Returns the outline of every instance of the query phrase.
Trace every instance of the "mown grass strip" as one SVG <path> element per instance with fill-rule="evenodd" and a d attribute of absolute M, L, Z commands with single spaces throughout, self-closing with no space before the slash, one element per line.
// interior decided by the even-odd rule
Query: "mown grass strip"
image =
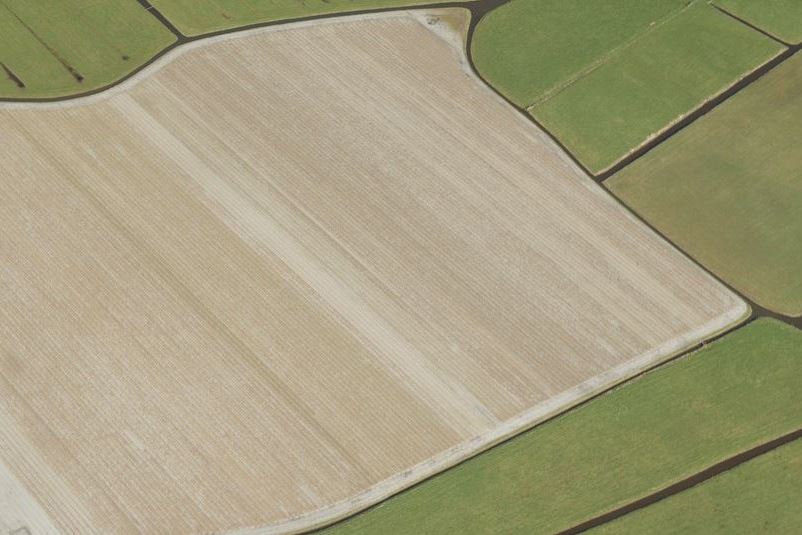
<path fill-rule="evenodd" d="M 439 533 L 553 533 L 570 527 L 676 482 L 725 458 L 798 428 L 802 422 L 802 391 L 796 387 L 802 368 L 802 332 L 773 320 L 758 320 L 685 358 L 677 360 L 417 486 L 360 515 L 326 530 L 333 535 Z"/>
<path fill-rule="evenodd" d="M 745 463 L 698 486 L 587 532 L 591 535 L 660 533 L 665 534 L 691 534 L 696 533 L 729 535 L 763 533 L 798 533 L 802 527 L 802 487 L 799 483 L 802 478 L 802 440 L 797 440 Z"/>
<path fill-rule="evenodd" d="M 800 173 L 798 145 L 802 132 L 802 55 L 796 55 L 695 123 L 609 179 L 605 184 L 619 197 L 691 255 L 761 305 L 792 317 L 802 314 L 802 245 L 802 177 Z"/>
<path fill-rule="evenodd" d="M 175 41 L 175 37 L 136 2 L 93 2 L 89 0 L 68 0 L 57 2 L 32 2 L 25 0 L 1 0 L 0 5 L 0 61 L 5 67 L 0 74 L 0 98 L 37 98 L 62 96 L 85 92 L 105 86 L 124 76 L 144 63 Z"/>

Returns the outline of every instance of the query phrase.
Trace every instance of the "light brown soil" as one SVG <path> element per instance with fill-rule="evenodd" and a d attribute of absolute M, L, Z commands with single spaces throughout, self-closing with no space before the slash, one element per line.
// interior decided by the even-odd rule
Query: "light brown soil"
<path fill-rule="evenodd" d="M 129 89 L 84 106 L 0 110 L 0 457 L 60 529 L 79 532 L 200 532 L 281 523 L 302 514 L 317 520 L 366 504 L 445 466 L 733 322 L 745 312 L 743 303 L 631 217 L 579 171 L 554 144 L 465 70 L 458 52 L 414 17 L 391 15 L 253 33 L 189 51 Z"/>

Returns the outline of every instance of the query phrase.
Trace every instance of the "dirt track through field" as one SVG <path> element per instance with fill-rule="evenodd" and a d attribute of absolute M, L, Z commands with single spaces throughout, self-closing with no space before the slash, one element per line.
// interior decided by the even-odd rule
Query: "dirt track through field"
<path fill-rule="evenodd" d="M 396 13 L 260 31 L 185 51 L 143 80 L 85 104 L 0 110 L 0 158 L 3 162 L 0 225 L 7 230 L 0 244 L 0 404 L 2 455 L 8 469 L 62 530 L 207 532 L 273 524 L 277 531 L 310 527 L 365 506 L 510 435 L 730 325 L 747 314 L 744 303 L 626 212 L 578 169 L 556 145 L 475 78 L 461 53 L 431 30 L 445 31 L 435 19 Z"/>

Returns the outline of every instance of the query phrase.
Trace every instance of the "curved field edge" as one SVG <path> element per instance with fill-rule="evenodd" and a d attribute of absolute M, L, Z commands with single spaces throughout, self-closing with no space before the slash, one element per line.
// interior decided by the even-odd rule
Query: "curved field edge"
<path fill-rule="evenodd" d="M 798 138 L 802 132 L 798 118 L 802 110 L 802 56 L 797 51 L 780 65 L 696 122 L 605 181 L 605 186 L 617 197 L 699 262 L 758 304 L 780 314 L 798 318 L 802 312 L 802 284 L 798 276 L 802 263 L 798 237 L 802 227 L 799 211 L 802 194 L 799 178 Z"/>
<path fill-rule="evenodd" d="M 628 362 L 599 375 L 506 421 L 490 432 L 474 437 L 381 482 L 352 497 L 317 510 L 277 523 L 236 529 L 225 532 L 232 535 L 253 535 L 295 534 L 323 528 L 348 518 L 432 477 L 442 473 L 538 425 L 564 413 L 648 371 L 685 354 L 708 340 L 715 339 L 751 317 L 751 310 L 745 302 L 733 294 L 734 306 L 723 314 L 682 337 L 670 341 L 632 359 Z M 291 23 L 280 27 L 266 27 L 209 37 L 182 47 L 166 58 L 156 68 L 165 65 L 178 54 L 215 42 L 268 31 L 278 31 L 314 24 L 334 23 L 363 18 L 412 17 L 445 40 L 454 48 L 465 72 L 494 98 L 508 106 L 506 100 L 476 74 L 471 67 L 464 45 L 464 31 L 470 18 L 470 12 L 460 8 L 436 8 L 413 10 L 397 10 Z M 429 18 L 428 14 L 441 15 L 448 13 L 463 13 L 465 24 L 436 24 Z M 522 115 L 520 119 L 533 129 L 538 127 Z M 127 87 L 121 86 L 117 89 L 124 92 Z"/>
<path fill-rule="evenodd" d="M 518 106 L 523 108 L 555 136 L 592 174 L 602 175 L 685 120 L 699 112 L 710 102 L 724 95 L 787 50 L 782 44 L 746 26 L 703 2 L 644 2 L 635 9 L 620 2 L 610 2 L 591 8 L 574 0 L 563 3 L 547 0 L 532 2 L 514 0 L 488 14 L 477 25 L 472 46 L 473 59 L 480 74 Z M 672 65 L 688 67 L 675 69 Z"/>
<path fill-rule="evenodd" d="M 417 485 L 426 485 L 426 480 L 447 473 L 471 459 L 481 455 L 554 418 L 566 414 L 588 401 L 617 387 L 638 376 L 685 354 L 705 340 L 712 339 L 728 331 L 749 317 L 750 310 L 744 305 L 721 318 L 699 330 L 709 332 L 690 340 L 675 341 L 668 347 L 661 347 L 596 377 L 506 421 L 490 432 L 457 445 L 370 488 L 355 496 L 313 512 L 278 523 L 226 531 L 230 535 L 272 535 L 299 534 L 327 527 L 344 520 L 347 534 L 348 518 L 366 510 L 367 515 L 371 514 L 367 509 Z M 417 533 L 418 525 L 408 519 L 399 521 L 413 531 L 401 531 L 397 533 Z M 338 534 L 339 524 L 330 528 Z M 376 528 L 372 527 L 364 533 L 373 533 Z"/>
<path fill-rule="evenodd" d="M 751 460 L 699 485 L 589 531 L 591 535 L 651 533 L 708 533 L 712 534 L 793 533 L 802 525 L 802 509 L 797 506 L 802 500 L 802 487 L 798 484 L 802 475 L 802 440 L 798 439 Z"/>
<path fill-rule="evenodd" d="M 287 0 L 269 3 L 270 7 L 266 8 L 263 0 L 152 0 L 149 2 L 174 24 L 187 36 L 197 36 L 267 23 L 286 22 L 312 17 L 362 12 L 372 10 L 429 7 L 442 3 L 450 3 L 446 0 L 441 2 L 424 0 L 309 0 L 302 2 Z M 467 3 L 478 0 L 466 0 Z"/>
<path fill-rule="evenodd" d="M 677 482 L 739 452 L 753 448 L 799 427 L 802 400 L 789 370 L 802 370 L 802 332 L 775 320 L 759 319 L 680 359 L 660 367 L 620 387 L 375 507 L 324 531 L 328 535 L 438 533 L 469 530 L 490 534 L 504 532 L 555 533 L 606 513 Z"/>
<path fill-rule="evenodd" d="M 57 98 L 101 89 L 113 81 L 128 75 L 166 48 L 175 45 L 176 36 L 136 2 L 123 2 L 111 9 L 99 2 L 89 6 L 85 0 L 49 3 L 45 6 L 38 2 L 26 2 L 22 0 L 7 0 L 0 5 L 0 98 Z"/>
<path fill-rule="evenodd" d="M 569 391 L 565 392 L 555 400 L 537 406 L 508 421 L 500 428 L 450 449 L 440 456 L 430 459 L 419 465 L 379 484 L 358 496 L 310 514 L 278 524 L 236 531 L 240 533 L 287 533 L 304 531 L 335 522 L 421 481 L 503 441 L 612 387 L 676 355 L 697 344 L 699 340 L 713 336 L 745 318 L 749 313 L 748 306 L 736 299 L 732 308 L 724 314 L 684 337 L 670 342 L 636 358 Z M 151 68 L 141 74 L 144 77 L 184 52 L 195 47 L 266 30 L 261 29 L 241 32 L 234 36 L 225 35 L 207 39 L 177 49 Z M 123 90 L 138 80 L 132 79 L 126 84 L 119 85 L 114 91 L 65 103 L 53 104 L 57 106 L 85 104 Z M 399 12 L 395 14 L 364 15 L 368 17 L 421 15 L 417 13 Z M 496 98 L 501 99 L 479 80 L 474 80 Z M 289 25 L 296 28 L 311 22 Z M 464 69 L 470 71 L 462 55 Z M 533 127 L 522 115 L 520 119 Z M 6 104 L 6 106 L 26 106 L 19 104 Z M 587 187 L 597 187 L 591 183 Z"/>
<path fill-rule="evenodd" d="M 404 0 L 365 0 L 355 3 L 338 1 L 318 3 L 317 9 L 302 8 L 291 10 L 279 10 L 279 14 L 254 13 L 227 26 L 207 26 L 193 33 L 190 29 L 179 39 L 135 1 L 126 4 L 125 13 L 139 22 L 125 27 L 125 36 L 137 44 L 137 54 L 120 53 L 124 61 L 112 64 L 104 51 L 125 48 L 119 43 L 106 42 L 112 38 L 100 31 L 87 40 L 86 33 L 70 26 L 74 18 L 66 15 L 56 18 L 58 23 L 50 34 L 36 35 L 30 27 L 20 23 L 4 4 L 0 8 L 0 34 L 12 40 L 14 48 L 10 45 L 0 58 L 0 102 L 58 102 L 89 96 L 107 91 L 135 76 L 174 49 L 186 46 L 200 39 L 262 27 L 287 24 L 293 24 L 342 16 L 401 11 L 412 8 L 431 9 L 452 4 L 449 0 L 438 1 Z M 71 71 L 71 63 L 80 64 L 69 58 L 88 62 L 97 61 L 95 68 Z M 22 70 L 16 68 L 10 54 L 14 49 L 18 51 L 26 68 Z M 107 24 L 92 23 L 93 27 L 110 28 L 120 33 L 120 26 L 107 16 Z M 68 58 L 61 57 L 58 48 L 62 42 L 74 53 Z M 41 88 L 26 82 L 28 72 L 43 82 Z M 156 7 L 169 2 L 152 2 Z M 60 5 L 59 9 L 68 9 L 72 6 Z M 466 5 L 480 0 L 465 0 Z M 36 9 L 33 4 L 22 3 L 30 8 Z M 49 20 L 42 14 L 42 20 Z"/>
<path fill-rule="evenodd" d="M 644 0 L 635 7 L 626 0 L 616 0 L 594 4 L 593 17 L 587 16 L 588 4 L 580 0 L 512 0 L 488 13 L 477 23 L 471 50 L 477 70 L 501 92 L 517 105 L 523 108 L 529 107 L 544 95 L 548 95 L 566 81 L 592 68 L 607 57 L 636 41 L 651 28 L 650 23 L 671 18 L 684 6 L 686 0 Z"/>

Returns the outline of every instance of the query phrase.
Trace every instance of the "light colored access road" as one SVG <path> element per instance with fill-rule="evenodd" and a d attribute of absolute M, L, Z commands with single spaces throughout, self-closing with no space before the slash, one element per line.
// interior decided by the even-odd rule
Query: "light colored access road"
<path fill-rule="evenodd" d="M 260 532 L 297 530 L 363 507 L 738 321 L 748 310 L 741 301 L 626 213 L 537 129 L 472 76 L 444 26 L 421 15 L 398 13 L 256 31 L 175 54 L 137 80 L 77 105 L 0 109 L 0 418 L 0 451 L 6 466 L 58 529 L 88 533 L 233 531 L 261 525 Z"/>

